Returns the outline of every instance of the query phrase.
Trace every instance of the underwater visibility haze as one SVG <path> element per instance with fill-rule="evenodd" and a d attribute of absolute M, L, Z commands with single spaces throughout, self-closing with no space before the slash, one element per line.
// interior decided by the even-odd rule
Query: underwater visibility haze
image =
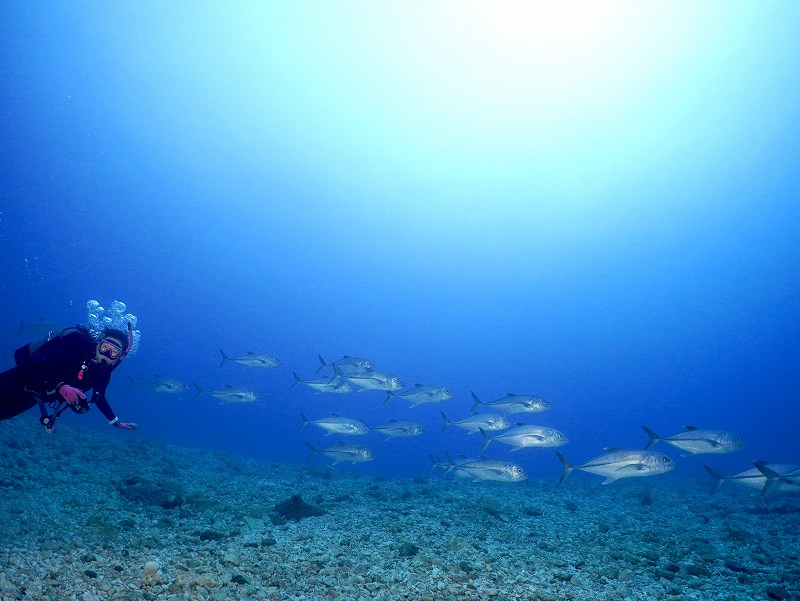
<path fill-rule="evenodd" d="M 554 504 L 571 487 L 599 496 L 682 490 L 700 504 L 721 477 L 745 472 L 772 484 L 768 495 L 730 483 L 712 497 L 720 508 L 796 502 L 796 483 L 781 466 L 800 466 L 800 145 L 800 5 L 793 2 L 351 2 L 5 2 L 0 7 L 0 291 L 0 357 L 8 370 L 15 349 L 53 329 L 39 320 L 67 326 L 87 321 L 87 301 L 124 302 L 142 336 L 114 375 L 107 396 L 121 420 L 139 423 L 137 432 L 112 431 L 96 409 L 83 416 L 64 413 L 53 437 L 111 436 L 115 445 L 133 445 L 145 457 L 156 444 L 227 453 L 304 473 L 400 480 L 420 478 L 499 499 L 542 485 Z M 26 445 L 49 444 L 35 409 L 2 425 L 7 439 L 25 421 Z M 769 598 L 800 598 L 789 584 Z"/>
<path fill-rule="evenodd" d="M 799 13 L 790 2 L 718 12 L 718 3 L 609 3 L 393 4 L 347 3 L 339 5 L 257 3 L 93 6 L 81 3 L 4 7 L 2 278 L 6 352 L 24 342 L 18 324 L 44 319 L 68 325 L 86 320 L 86 300 L 123 300 L 140 319 L 141 351 L 116 377 L 109 397 L 143 425 L 139 434 L 293 463 L 305 459 L 300 410 L 315 418 L 341 411 L 375 425 L 384 418 L 415 419 L 427 427 L 425 437 L 385 447 L 368 473 L 409 476 L 427 471 L 428 453 L 475 451 L 478 442 L 442 428 L 441 410 L 454 420 L 469 416 L 472 391 L 487 402 L 511 393 L 543 396 L 554 407 L 538 421 L 567 433 L 569 454 L 582 457 L 605 446 L 638 447 L 648 442 L 640 423 L 666 436 L 690 425 L 735 431 L 748 442 L 747 454 L 724 468 L 762 458 L 797 462 L 796 419 L 798 336 L 798 69 L 791 62 Z M 329 362 L 346 355 L 364 357 L 405 383 L 447 386 L 454 397 L 436 406 L 385 400 L 381 392 L 321 396 L 293 383 L 292 370 L 305 379 L 316 377 L 319 353 Z M 192 382 L 206 388 L 247 384 L 263 397 L 256 407 L 221 407 L 193 396 Z M 127 376 L 141 381 L 155 374 L 188 383 L 187 394 L 167 397 L 125 389 Z M 232 356 L 254 351 L 281 359 L 276 369 L 254 370 L 219 364 L 219 348 Z M 558 474 L 553 456 L 524 457 L 534 472 Z M 697 474 L 697 466 L 684 461 L 683 475 Z"/>

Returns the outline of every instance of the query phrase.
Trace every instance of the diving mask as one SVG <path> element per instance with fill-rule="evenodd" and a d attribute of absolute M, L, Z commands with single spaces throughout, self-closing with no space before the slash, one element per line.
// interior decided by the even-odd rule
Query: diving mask
<path fill-rule="evenodd" d="M 111 339 L 105 338 L 99 343 L 98 350 L 99 354 L 106 357 L 111 360 L 116 360 L 122 355 L 123 349 L 117 342 Z"/>

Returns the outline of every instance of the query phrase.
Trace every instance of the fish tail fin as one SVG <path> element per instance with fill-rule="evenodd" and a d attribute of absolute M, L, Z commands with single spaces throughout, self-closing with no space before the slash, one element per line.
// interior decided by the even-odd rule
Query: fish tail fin
<path fill-rule="evenodd" d="M 569 475 L 573 469 L 573 468 L 565 457 L 561 453 L 555 452 L 562 464 L 563 468 L 562 474 L 559 480 L 560 485 Z"/>
<path fill-rule="evenodd" d="M 388 403 L 392 396 L 394 396 L 394 395 L 392 391 L 387 391 L 386 396 L 384 400 L 384 405 Z"/>
<path fill-rule="evenodd" d="M 318 373 L 323 369 L 329 365 L 320 354 L 318 354 L 318 358 L 320 363 L 320 365 L 316 371 L 315 373 Z"/>
<path fill-rule="evenodd" d="M 299 376 L 296 372 L 292 371 L 292 373 L 294 380 L 290 388 L 293 388 L 297 383 L 302 382 L 301 378 Z"/>
<path fill-rule="evenodd" d="M 482 402 L 473 391 L 470 391 L 474 402 L 472 407 L 471 408 L 470 412 L 474 414 L 474 413 L 478 413 L 478 411 L 480 407 L 483 403 Z"/>
<path fill-rule="evenodd" d="M 128 376 L 129 380 L 128 390 L 129 390 L 134 386 L 135 382 L 135 381 L 130 375 Z"/>
<path fill-rule="evenodd" d="M 445 473 L 449 473 L 450 471 L 456 467 L 456 465 L 454 461 L 447 450 L 445 453 L 447 460 L 448 465 L 445 471 Z"/>
<path fill-rule="evenodd" d="M 487 434 L 483 428 L 479 428 L 479 432 L 480 432 L 484 440 L 484 441 L 481 447 L 481 452 L 483 452 L 488 446 L 492 440 Z"/>
<path fill-rule="evenodd" d="M 644 449 L 645 450 L 649 449 L 661 439 L 654 431 L 643 425 L 641 426 L 648 436 L 649 440 Z"/>
<path fill-rule="evenodd" d="M 430 476 L 433 471 L 438 467 L 440 463 L 436 457 L 432 454 L 429 454 L 430 460 L 431 462 L 431 466 L 428 472 L 428 476 Z"/>
<path fill-rule="evenodd" d="M 754 466 L 766 477 L 766 481 L 762 489 L 761 494 L 763 496 L 767 494 L 778 486 L 782 479 L 778 473 L 768 467 L 767 466 L 767 462 L 763 461 L 754 461 Z"/>
<path fill-rule="evenodd" d="M 308 442 L 305 442 L 306 446 L 310 449 L 310 453 L 307 459 L 306 458 L 307 461 L 314 457 L 318 452 L 318 450 Z"/>
<path fill-rule="evenodd" d="M 223 349 L 219 349 L 222 357 L 220 365 L 221 368 L 228 360 L 229 362 L 230 358 L 221 350 Z"/>
<path fill-rule="evenodd" d="M 196 388 L 197 392 L 194 398 L 196 399 L 197 398 L 204 394 L 206 392 L 195 383 L 193 383 L 193 386 Z"/>
<path fill-rule="evenodd" d="M 714 483 L 708 495 L 713 495 L 717 490 L 725 481 L 727 478 L 722 474 L 709 466 L 704 466 L 705 469 L 714 480 Z"/>
<path fill-rule="evenodd" d="M 451 423 L 450 421 L 444 413 L 445 412 L 440 412 L 441 415 L 444 421 L 444 423 L 441 430 L 443 431 L 446 428 L 451 425 L 452 421 Z"/>
<path fill-rule="evenodd" d="M 303 429 L 309 422 L 308 418 L 306 417 L 302 411 L 301 412 L 302 423 L 298 431 Z"/>

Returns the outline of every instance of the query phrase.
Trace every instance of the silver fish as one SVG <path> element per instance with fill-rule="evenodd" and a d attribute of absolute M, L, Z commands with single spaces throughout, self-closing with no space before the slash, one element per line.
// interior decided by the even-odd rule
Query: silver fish
<path fill-rule="evenodd" d="M 484 458 L 452 465 L 451 471 L 455 476 L 465 478 L 470 478 L 475 482 L 487 480 L 506 482 L 516 482 L 526 480 L 528 476 L 523 468 L 511 462 L 485 459 Z"/>
<path fill-rule="evenodd" d="M 306 441 L 306 445 L 312 451 L 307 459 L 310 459 L 318 453 L 325 455 L 334 460 L 333 465 L 343 462 L 357 463 L 371 461 L 375 458 L 372 451 L 364 446 L 348 444 L 340 442 L 333 446 L 322 450 L 318 450 Z"/>
<path fill-rule="evenodd" d="M 347 435 L 365 435 L 369 433 L 369 428 L 362 420 L 354 418 L 343 417 L 332 413 L 330 417 L 313 420 L 309 420 L 301 411 L 302 422 L 300 429 L 311 423 L 326 431 L 328 435 L 334 434 Z"/>
<path fill-rule="evenodd" d="M 277 358 L 272 356 L 251 352 L 235 357 L 229 357 L 220 349 L 222 357 L 220 368 L 226 363 L 231 361 L 248 368 L 274 368 L 281 365 L 281 361 Z"/>
<path fill-rule="evenodd" d="M 724 482 L 729 481 L 753 488 L 762 491 L 762 496 L 771 490 L 800 491 L 800 482 L 794 483 L 793 478 L 800 478 L 800 466 L 785 464 L 776 464 L 757 461 L 754 468 L 745 471 L 731 476 L 725 476 L 708 466 L 704 466 L 706 470 L 715 480 L 709 494 L 714 494 Z"/>
<path fill-rule="evenodd" d="M 350 373 L 342 377 L 352 383 L 358 390 L 372 390 L 393 391 L 403 389 L 403 382 L 396 376 L 386 373 L 372 370 L 374 371 L 359 373 Z"/>
<path fill-rule="evenodd" d="M 424 429 L 421 425 L 414 422 L 406 421 L 401 421 L 390 419 L 387 424 L 373 427 L 372 430 L 379 432 L 386 436 L 386 440 L 396 437 L 412 437 L 420 435 L 424 433 Z"/>
<path fill-rule="evenodd" d="M 147 380 L 137 381 L 130 376 L 128 390 L 135 386 L 139 386 L 151 392 L 156 393 L 177 394 L 185 392 L 188 388 L 186 384 L 176 379 L 163 377 L 156 373 L 153 377 Z"/>
<path fill-rule="evenodd" d="M 420 384 L 415 384 L 414 387 L 406 391 L 400 392 L 388 391 L 384 404 L 394 397 L 407 401 L 414 407 L 426 403 L 430 403 L 443 402 L 453 397 L 452 393 L 448 388 L 440 386 L 428 386 Z"/>
<path fill-rule="evenodd" d="M 570 474 L 573 469 L 577 469 L 606 477 L 602 484 L 608 484 L 620 478 L 650 476 L 665 473 L 675 467 L 675 463 L 666 455 L 659 453 L 642 450 L 622 450 L 609 448 L 606 453 L 583 464 L 574 466 L 570 464 L 564 456 L 557 452 L 556 453 L 562 463 L 563 469 L 559 484 Z"/>
<path fill-rule="evenodd" d="M 194 398 L 197 398 L 203 394 L 207 394 L 214 397 L 219 400 L 220 404 L 243 403 L 251 403 L 259 400 L 259 396 L 253 391 L 246 389 L 227 385 L 221 389 L 207 392 L 202 389 L 196 384 L 193 384 L 198 391 Z"/>
<path fill-rule="evenodd" d="M 342 358 L 331 363 L 327 363 L 322 356 L 318 354 L 320 366 L 317 370 L 317 373 L 326 367 L 333 367 L 335 375 L 345 375 L 353 373 L 361 373 L 374 370 L 375 366 L 370 360 L 358 357 L 344 356 Z"/>
<path fill-rule="evenodd" d="M 686 426 L 685 431 L 668 437 L 661 437 L 646 426 L 641 426 L 650 437 L 645 450 L 650 448 L 659 441 L 668 443 L 684 451 L 683 456 L 690 456 L 700 454 L 718 454 L 735 452 L 743 448 L 745 444 L 739 436 L 729 432 L 717 430 L 706 430 L 697 428 L 693 426 Z"/>
<path fill-rule="evenodd" d="M 512 446 L 511 451 L 516 451 L 528 447 L 557 447 L 565 444 L 569 441 L 566 436 L 558 430 L 548 427 L 524 424 L 517 424 L 517 426 L 490 438 L 482 428 L 481 430 L 484 440 L 481 451 L 485 450 L 492 441 L 498 441 Z"/>
<path fill-rule="evenodd" d="M 46 320 L 41 318 L 37 321 L 26 323 L 24 321 L 20 320 L 20 327 L 17 335 L 35 336 L 39 337 L 46 336 L 51 333 L 57 334 L 63 330 L 63 326 L 55 322 Z"/>
<path fill-rule="evenodd" d="M 489 431 L 496 431 L 505 429 L 510 427 L 511 423 L 508 419 L 502 416 L 491 414 L 481 414 L 471 415 L 459 421 L 450 421 L 444 413 L 440 412 L 444 422 L 442 430 L 449 426 L 453 425 L 458 426 L 470 432 L 470 434 L 479 432 L 480 430 Z"/>
<path fill-rule="evenodd" d="M 480 400 L 475 393 L 471 391 L 474 402 L 470 412 L 477 413 L 482 405 L 491 409 L 502 411 L 508 414 L 521 413 L 540 413 L 550 410 L 552 406 L 549 401 L 537 396 L 508 393 L 505 397 L 486 403 Z"/>
<path fill-rule="evenodd" d="M 326 377 L 312 380 L 304 380 L 300 378 L 296 372 L 292 372 L 294 378 L 293 387 L 300 382 L 319 393 L 346 393 L 355 390 L 355 386 L 349 381 L 339 377 L 335 377 L 332 379 Z"/>

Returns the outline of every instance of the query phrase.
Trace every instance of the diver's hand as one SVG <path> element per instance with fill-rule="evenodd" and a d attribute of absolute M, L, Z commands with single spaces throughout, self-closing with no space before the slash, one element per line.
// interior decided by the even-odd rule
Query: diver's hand
<path fill-rule="evenodd" d="M 134 423 L 130 423 L 118 421 L 117 421 L 112 424 L 116 427 L 119 428 L 126 430 L 134 430 L 138 428 L 138 424 Z"/>
<path fill-rule="evenodd" d="M 67 384 L 62 383 L 57 387 L 57 391 L 65 400 L 70 405 L 74 405 L 80 401 L 78 400 L 86 400 L 85 394 L 80 390 Z"/>

